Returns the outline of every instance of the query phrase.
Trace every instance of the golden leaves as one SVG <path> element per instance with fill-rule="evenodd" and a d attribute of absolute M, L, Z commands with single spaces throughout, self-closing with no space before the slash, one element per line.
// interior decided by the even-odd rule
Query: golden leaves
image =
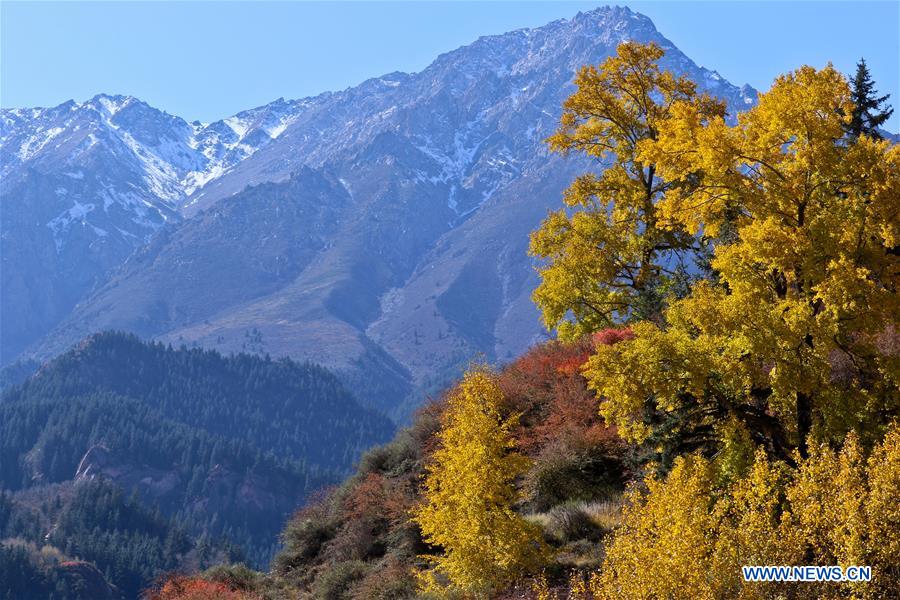
<path fill-rule="evenodd" d="M 679 458 L 665 481 L 652 477 L 646 481 L 646 491 L 632 491 L 624 523 L 610 542 L 602 569 L 590 579 L 594 598 L 753 599 L 796 597 L 802 586 L 803 597 L 844 598 L 888 598 L 900 585 L 895 559 L 900 555 L 900 428 L 894 427 L 866 460 L 858 441 L 852 435 L 839 453 L 824 445 L 812 447 L 810 459 L 801 460 L 796 470 L 770 459 L 760 450 L 746 475 L 722 486 L 716 483 L 715 470 L 708 460 L 693 456 Z M 763 583 L 742 581 L 741 565 L 801 565 L 871 565 L 874 577 L 872 583 Z"/>
<path fill-rule="evenodd" d="M 511 508 L 517 496 L 512 482 L 527 468 L 528 460 L 514 451 L 514 441 L 510 432 L 517 422 L 514 417 L 504 418 L 501 413 L 502 394 L 493 376 L 486 368 L 477 367 L 468 372 L 450 399 L 438 437 L 440 446 L 434 454 L 424 485 L 425 503 L 415 510 L 413 518 L 419 525 L 426 541 L 443 549 L 443 555 L 426 557 L 435 568 L 420 574 L 423 589 L 439 594 L 454 591 L 480 596 L 539 566 L 546 552 L 537 527 L 516 514 Z"/>
<path fill-rule="evenodd" d="M 558 131 L 547 140 L 552 150 L 566 153 L 576 151 L 602 160 L 606 168 L 601 174 L 586 174 L 576 179 L 564 194 L 565 205 L 574 210 L 571 215 L 561 211 L 551 213 L 531 238 L 531 253 L 548 261 L 540 268 L 541 282 L 533 297 L 548 328 L 557 330 L 562 339 L 571 339 L 631 317 L 637 298 L 661 284 L 664 264 L 677 254 L 693 247 L 695 241 L 684 227 L 666 227 L 656 209 L 658 199 L 679 182 L 659 179 L 652 162 L 639 157 L 642 144 L 657 137 L 658 129 L 673 108 L 690 102 L 701 115 L 724 115 L 724 105 L 707 97 L 697 97 L 693 81 L 661 71 L 657 63 L 663 52 L 657 45 L 621 44 L 616 53 L 601 65 L 583 67 L 576 78 L 577 92 L 566 100 Z"/>
<path fill-rule="evenodd" d="M 803 67 L 784 76 L 732 127 L 719 115 L 702 113 L 698 102 L 678 101 L 658 124 L 658 137 L 641 140 L 637 160 L 652 161 L 663 180 L 690 182 L 670 188 L 659 199 L 655 209 L 660 227 L 711 236 L 728 226 L 734 234 L 717 242 L 711 262 L 717 281 L 695 283 L 688 297 L 669 304 L 663 326 L 636 327 L 637 339 L 598 355 L 586 372 L 594 388 L 606 398 L 600 410 L 627 434 L 638 440 L 648 433 L 639 418 L 641 402 L 652 398 L 659 410 L 672 411 L 686 403 L 707 403 L 725 413 L 757 401 L 749 397 L 753 389 L 766 390 L 766 411 L 781 418 L 784 431 L 802 436 L 794 405 L 798 394 L 811 396 L 818 434 L 841 437 L 851 429 L 869 430 L 876 437 L 882 425 L 877 414 L 896 414 L 900 407 L 900 391 L 883 354 L 875 347 L 874 336 L 896 324 L 900 310 L 897 293 L 900 264 L 896 247 L 900 206 L 900 172 L 897 149 L 864 137 L 852 145 L 842 139 L 849 101 L 848 84 L 835 69 Z M 837 356 L 854 365 L 856 377 L 836 386 L 833 368 Z"/>

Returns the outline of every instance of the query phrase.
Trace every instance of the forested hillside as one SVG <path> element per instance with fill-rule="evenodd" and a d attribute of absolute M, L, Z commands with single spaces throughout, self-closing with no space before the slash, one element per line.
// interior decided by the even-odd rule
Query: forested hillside
<path fill-rule="evenodd" d="M 0 538 L 21 540 L 8 545 L 6 558 L 40 565 L 48 550 L 93 563 L 131 598 L 163 571 L 179 568 L 194 568 L 227 557 L 264 568 L 277 547 L 277 534 L 289 514 L 304 502 L 305 496 L 345 474 L 365 448 L 388 439 L 394 427 L 388 419 L 360 406 L 329 372 L 318 367 L 245 355 L 224 357 L 212 351 L 177 349 L 143 342 L 128 334 L 98 334 L 42 368 L 21 385 L 9 388 L 0 399 L 0 484 L 8 518 L 0 520 Z M 104 502 L 118 518 L 127 513 L 133 516 L 118 521 L 91 511 Z M 103 494 L 103 502 L 85 498 Z"/>
<path fill-rule="evenodd" d="M 144 344 L 135 336 L 115 333 L 94 335 L 72 351 L 51 362 L 20 387 L 4 394 L 3 402 L 64 398 L 106 392 L 136 399 L 164 416 L 211 433 L 246 442 L 265 452 L 274 452 L 284 459 L 303 461 L 312 466 L 340 471 L 349 469 L 360 452 L 376 441 L 387 438 L 393 430 L 390 421 L 371 410 L 363 409 L 330 373 L 321 367 L 284 360 L 271 360 L 245 354 L 224 356 L 216 352 L 197 349 L 172 349 L 161 344 Z"/>
<path fill-rule="evenodd" d="M 327 598 L 519 598 L 584 600 L 665 598 L 675 600 L 895 598 L 900 587 L 900 220 L 900 147 L 882 139 L 876 126 L 886 109 L 863 72 L 852 81 L 832 68 L 803 67 L 781 76 L 748 112 L 730 120 L 723 103 L 698 91 L 695 84 L 660 67 L 663 48 L 628 41 L 600 65 L 583 67 L 550 147 L 565 154 L 582 153 L 605 162 L 605 171 L 578 176 L 563 196 L 565 206 L 550 214 L 531 238 L 531 252 L 544 260 L 534 301 L 561 340 L 540 346 L 498 372 L 478 364 L 389 444 L 367 453 L 354 477 L 300 509 L 283 532 L 284 547 L 269 574 L 223 565 L 192 577 L 173 577 L 149 595 L 153 600 Z M 742 566 L 813 565 L 818 580 L 757 582 L 745 577 Z"/>
<path fill-rule="evenodd" d="M 128 496 L 117 486 L 101 478 L 43 487 L 30 493 L 0 493 L 0 561 L 0 579 L 5 597 L 17 600 L 71 599 L 92 600 L 135 598 L 161 573 L 176 570 L 203 568 L 224 561 L 247 561 L 246 553 L 218 536 L 209 537 L 145 504 L 136 496 Z"/>
<path fill-rule="evenodd" d="M 402 431 L 391 443 L 366 453 L 355 475 L 328 493 L 317 497 L 295 515 L 283 533 L 284 548 L 274 560 L 272 576 L 248 573 L 241 568 L 215 569 L 208 575 L 211 582 L 247 590 L 274 598 L 407 598 L 417 596 L 416 570 L 426 565 L 420 556 L 436 549 L 425 542 L 411 512 L 422 500 L 422 481 L 438 441 L 437 437 L 454 389 L 419 411 L 411 427 Z M 536 348 L 501 371 L 496 380 L 502 395 L 499 411 L 520 416 L 510 433 L 520 453 L 529 459 L 530 467 L 518 483 L 517 510 L 530 514 L 529 520 L 546 529 L 546 543 L 559 552 L 554 573 L 565 573 L 568 568 L 597 565 L 604 537 L 617 525 L 623 490 L 639 457 L 598 417 L 595 401 L 578 369 L 593 349 L 591 339 L 575 344 L 550 343 Z M 598 344 L 619 340 L 623 335 L 615 331 L 597 337 Z M 453 528 L 463 532 L 476 525 L 463 519 L 453 522 Z"/>

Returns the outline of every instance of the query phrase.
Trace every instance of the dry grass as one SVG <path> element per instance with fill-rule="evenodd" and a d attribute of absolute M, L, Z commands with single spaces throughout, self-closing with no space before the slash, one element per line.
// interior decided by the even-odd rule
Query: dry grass
<path fill-rule="evenodd" d="M 594 501 L 584 504 L 583 509 L 597 525 L 604 529 L 604 531 L 610 532 L 618 528 L 622 523 L 623 514 L 622 513 L 625 502 L 623 495 L 619 495 L 614 498 L 602 501 Z"/>
<path fill-rule="evenodd" d="M 604 500 L 598 500 L 586 502 L 573 502 L 568 505 L 587 514 L 594 523 L 608 533 L 613 531 L 622 524 L 622 512 L 625 502 L 623 494 Z M 524 517 L 529 521 L 540 526 L 546 531 L 553 526 L 552 508 L 550 511 L 530 514 Z"/>

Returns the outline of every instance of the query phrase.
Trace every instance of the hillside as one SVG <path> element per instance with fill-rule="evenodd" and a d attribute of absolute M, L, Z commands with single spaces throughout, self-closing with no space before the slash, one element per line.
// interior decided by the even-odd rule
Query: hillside
<path fill-rule="evenodd" d="M 219 538 L 201 537 L 181 523 L 140 502 L 135 496 L 128 497 L 116 486 L 101 479 L 51 486 L 28 493 L 0 493 L 0 580 L 5 597 L 26 600 L 43 600 L 47 598 L 74 600 L 124 600 L 137 597 L 161 573 L 177 570 L 202 568 L 222 561 L 247 560 L 241 550 Z"/>
<path fill-rule="evenodd" d="M 4 363 L 21 354 L 45 360 L 96 331 L 125 330 L 175 344 L 188 343 L 227 352 L 250 351 L 313 361 L 333 369 L 349 387 L 361 387 L 360 400 L 402 419 L 428 392 L 437 393 L 476 355 L 507 361 L 546 336 L 529 296 L 537 284 L 526 236 L 555 204 L 566 184 L 589 163 L 548 154 L 543 141 L 554 129 L 578 67 L 603 61 L 622 40 L 654 41 L 667 50 L 663 65 L 726 101 L 732 115 L 755 104 L 756 90 L 732 85 L 683 54 L 644 16 L 626 8 L 604 7 L 539 27 L 488 36 L 441 56 L 419 73 L 389 73 L 348 89 L 296 101 L 280 101 L 207 125 L 189 124 L 132 98 L 107 96 L 54 108 L 4 112 L 2 152 L 11 157 L 2 206 L 12 230 L 4 234 Z M 53 143 L 38 143 L 51 130 Z M 127 156 L 119 168 L 111 156 Z"/>
<path fill-rule="evenodd" d="M 621 496 L 628 478 L 632 451 L 603 423 L 595 409 L 596 402 L 577 369 L 592 349 L 588 340 L 571 346 L 553 342 L 535 348 L 499 372 L 498 382 L 504 396 L 504 413 L 521 415 L 513 435 L 517 449 L 530 459 L 530 466 L 518 483 L 520 510 L 546 526 L 547 541 L 559 550 L 558 572 L 596 562 L 601 541 L 616 523 Z M 275 561 L 276 585 L 294 586 L 320 597 L 377 598 L 413 596 L 417 586 L 412 572 L 423 565 L 421 556 L 434 550 L 421 539 L 418 525 L 410 517 L 412 509 L 423 502 L 421 481 L 436 446 L 435 435 L 443 419 L 446 398 L 422 409 L 410 429 L 401 433 L 392 443 L 366 454 L 357 473 L 326 498 L 305 508 L 295 516 L 284 532 L 285 548 Z"/>
<path fill-rule="evenodd" d="M 219 538 L 249 563 L 264 567 L 276 548 L 276 536 L 286 517 L 312 492 L 336 480 L 352 466 L 364 449 L 389 438 L 394 427 L 386 418 L 360 407 L 331 374 L 319 367 L 244 355 L 224 357 L 212 351 L 169 348 L 120 333 L 103 333 L 93 337 L 43 367 L 21 385 L 9 388 L 0 398 L 0 486 L 19 510 L 3 535 L 41 544 L 42 537 L 59 526 L 59 513 L 67 509 L 72 492 L 92 482 L 107 481 L 126 495 L 136 493 L 136 510 L 158 510 L 187 536 Z M 80 549 L 78 532 L 60 538 L 63 553 L 99 563 L 95 552 Z M 150 583 L 148 576 L 176 566 L 171 557 L 142 572 L 141 585 Z M 124 586 L 133 593 L 136 583 Z"/>
<path fill-rule="evenodd" d="M 407 598 L 416 597 L 415 569 L 423 567 L 421 556 L 433 550 L 422 539 L 418 526 L 411 519 L 411 510 L 422 501 L 421 479 L 435 449 L 436 437 L 451 389 L 440 399 L 421 408 L 410 427 L 402 431 L 388 444 L 371 450 L 361 460 L 358 470 L 340 486 L 316 498 L 294 516 L 282 534 L 284 548 L 273 562 L 274 570 L 269 576 L 251 575 L 240 569 L 212 569 L 209 579 L 265 593 L 266 597 L 357 598 Z M 498 381 L 504 393 L 504 412 L 522 415 L 514 435 L 516 446 L 531 460 L 531 466 L 518 484 L 521 502 L 518 508 L 546 528 L 548 542 L 560 552 L 555 574 L 596 564 L 604 538 L 618 524 L 622 495 L 638 459 L 635 449 L 625 444 L 597 415 L 595 398 L 588 390 L 578 368 L 592 351 L 592 341 L 585 340 L 577 344 L 546 343 L 531 350 L 499 372 Z M 620 338 L 615 334 L 599 338 L 603 344 Z"/>
<path fill-rule="evenodd" d="M 9 390 L 3 395 L 2 404 L 12 404 L 38 400 L 58 400 L 88 394 L 114 394 L 138 400 L 164 417 L 210 433 L 243 442 L 286 459 L 300 461 L 317 468 L 344 471 L 351 467 L 359 453 L 374 443 L 390 435 L 393 426 L 385 417 L 359 406 L 353 396 L 326 370 L 312 364 L 297 364 L 289 360 L 272 360 L 248 354 L 225 356 L 209 350 L 166 347 L 158 343 L 143 343 L 136 336 L 116 333 L 103 333 L 91 337 L 77 347 L 47 364 L 18 388 Z"/>

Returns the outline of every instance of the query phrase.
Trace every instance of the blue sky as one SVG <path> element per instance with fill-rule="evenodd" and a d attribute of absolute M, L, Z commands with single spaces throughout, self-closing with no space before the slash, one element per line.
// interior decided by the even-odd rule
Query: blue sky
<path fill-rule="evenodd" d="M 186 119 L 214 120 L 280 97 L 295 98 L 347 87 L 390 71 L 420 71 L 436 56 L 485 35 L 541 24 L 601 5 L 595 2 L 101 2 L 2 2 L 0 6 L 0 103 L 4 107 L 55 105 L 71 98 L 83 100 L 99 92 L 130 94 Z M 735 84 L 748 83 L 764 91 L 776 75 L 804 63 L 821 66 L 830 61 L 843 71 L 852 71 L 858 58 L 865 55 L 881 92 L 890 94 L 900 113 L 900 1 L 874 2 L 619 2 L 651 17 L 660 31 L 699 64 L 716 70 Z M 897 132 L 900 114 L 893 116 L 890 129 Z"/>

